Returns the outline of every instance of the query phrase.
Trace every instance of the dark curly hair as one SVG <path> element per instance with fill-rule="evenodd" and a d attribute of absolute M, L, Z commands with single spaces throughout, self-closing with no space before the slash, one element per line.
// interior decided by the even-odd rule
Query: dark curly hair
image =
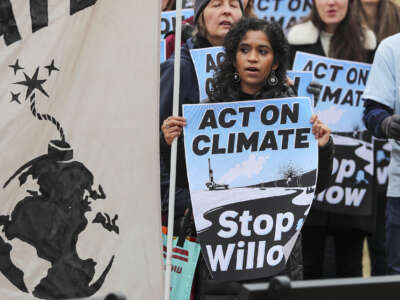
<path fill-rule="evenodd" d="M 286 73 L 289 66 L 289 55 L 290 47 L 282 29 L 279 23 L 275 22 L 268 22 L 262 19 L 250 18 L 243 18 L 231 28 L 225 37 L 224 41 L 225 57 L 223 61 L 219 66 L 214 76 L 214 81 L 212 90 L 209 96 L 211 102 L 225 102 L 239 99 L 240 92 L 240 83 L 233 82 L 233 76 L 236 71 L 234 66 L 236 59 L 236 54 L 240 43 L 245 35 L 249 31 L 261 31 L 266 34 L 274 52 L 274 63 L 279 63 L 278 67 L 275 73 L 278 78 L 278 84 L 272 88 L 266 83 L 258 93 L 261 98 L 273 98 L 278 97 L 285 88 L 286 77 Z"/>

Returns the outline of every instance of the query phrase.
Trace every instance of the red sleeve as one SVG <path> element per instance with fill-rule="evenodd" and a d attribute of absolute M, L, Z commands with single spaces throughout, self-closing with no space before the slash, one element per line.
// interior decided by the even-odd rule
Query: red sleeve
<path fill-rule="evenodd" d="M 167 59 L 174 53 L 175 47 L 175 34 L 171 34 L 167 36 L 166 41 L 166 59 Z"/>

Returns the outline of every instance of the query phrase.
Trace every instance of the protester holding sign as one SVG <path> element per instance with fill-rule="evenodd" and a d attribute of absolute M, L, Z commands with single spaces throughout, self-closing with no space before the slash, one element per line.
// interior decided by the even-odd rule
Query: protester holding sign
<path fill-rule="evenodd" d="M 350 9 L 352 0 L 338 0 L 334 1 L 320 0 L 315 0 L 310 15 L 305 22 L 295 26 L 288 32 L 288 40 L 292 47 L 292 56 L 293 60 L 297 50 L 318 55 L 363 62 L 371 62 L 376 44 L 376 39 L 373 32 L 362 27 L 360 23 Z M 336 269 L 337 277 L 362 276 L 362 247 L 365 236 L 372 231 L 371 222 L 368 217 L 363 217 L 323 212 L 313 208 L 303 230 L 303 244 L 304 274 L 306 279 L 321 278 L 324 258 L 325 237 L 332 234 L 335 239 Z"/>
<path fill-rule="evenodd" d="M 400 178 L 399 174 L 400 166 L 400 112 L 399 108 L 400 94 L 400 32 L 382 41 L 375 56 L 371 71 L 363 97 L 366 102 L 366 108 L 364 114 L 364 121 L 366 126 L 375 137 L 390 139 L 392 147 L 392 155 L 389 167 L 389 181 L 387 193 L 386 224 L 386 250 L 389 273 L 394 274 L 400 274 L 400 237 L 399 226 L 400 200 Z"/>
<path fill-rule="evenodd" d="M 226 36 L 224 44 L 226 55 L 215 76 L 216 82 L 214 91 L 211 96 L 210 102 L 218 102 L 248 100 L 255 100 L 269 98 L 278 98 L 294 96 L 294 92 L 286 84 L 286 73 L 289 63 L 289 45 L 279 24 L 250 18 L 239 21 Z M 310 121 L 313 125 L 312 129 L 319 146 L 319 157 L 317 190 L 321 191 L 328 183 L 332 168 L 333 144 L 330 138 L 330 130 L 314 115 Z M 220 294 L 221 299 L 232 299 L 236 292 L 230 288 L 231 283 L 223 283 L 219 285 L 211 279 L 204 261 L 200 260 L 198 268 L 197 279 L 197 299 L 211 299 L 214 295 L 210 290 L 212 285 L 214 292 L 218 285 L 219 292 L 225 291 L 224 297 Z M 164 145 L 170 145 L 173 139 L 181 136 L 182 127 L 186 125 L 186 120 L 182 117 L 171 117 L 164 122 L 162 128 L 164 140 Z M 285 272 L 293 279 L 302 279 L 302 274 L 300 243 L 296 244 Z M 186 177 L 186 165 L 179 165 L 177 172 L 179 178 Z M 183 154 L 183 146 L 180 142 L 177 146 L 182 148 Z"/>
<path fill-rule="evenodd" d="M 214 46 L 222 46 L 224 37 L 227 33 L 233 24 L 237 22 L 243 15 L 243 6 L 241 1 L 237 0 L 196 0 L 194 11 L 194 20 L 197 32 L 195 36 L 187 41 L 187 43 L 182 47 L 180 56 L 181 62 L 180 87 L 179 100 L 180 106 L 185 103 L 199 103 L 199 92 L 196 74 L 190 54 L 190 49 L 196 49 Z M 172 114 L 173 90 L 174 86 L 173 78 L 174 70 L 174 56 L 172 56 L 160 66 L 160 127 L 165 120 Z M 184 164 L 184 153 L 182 147 L 178 147 L 178 158 L 177 163 L 178 169 L 176 183 L 176 203 L 175 218 L 178 219 L 182 217 L 186 208 L 190 206 L 189 194 L 185 168 L 180 173 L 179 170 Z M 160 136 L 161 168 L 161 187 L 162 203 L 164 211 L 168 208 L 168 203 L 169 170 L 170 160 L 170 147 L 165 142 L 162 132 Z M 182 111 L 180 108 L 180 116 Z M 177 136 L 177 131 L 174 136 Z"/>
<path fill-rule="evenodd" d="M 215 75 L 215 87 L 210 100 L 214 102 L 228 102 L 240 100 L 250 100 L 289 97 L 293 96 L 294 92 L 286 83 L 286 74 L 289 64 L 289 47 L 279 23 L 269 23 L 263 20 L 249 19 L 240 21 L 226 36 L 224 47 L 226 52 L 224 60 Z M 314 127 L 319 146 L 319 157 L 317 193 L 323 190 L 329 182 L 333 156 L 333 144 L 329 137 L 329 129 L 316 118 Z M 294 262 L 289 260 L 288 270 L 290 276 L 300 278 L 292 273 L 302 262 L 297 260 L 301 255 L 299 247 L 292 255 Z"/>
<path fill-rule="evenodd" d="M 356 0 L 354 7 L 360 16 L 363 23 L 375 32 L 378 43 L 385 38 L 396 33 L 400 32 L 400 6 L 391 0 L 382 1 L 380 0 Z M 371 262 L 371 275 L 386 275 L 388 271 L 385 252 L 385 225 L 386 219 L 385 214 L 387 199 L 386 200 L 387 182 L 387 178 L 384 185 L 378 175 L 380 175 L 375 163 L 374 168 L 378 171 L 374 173 L 375 184 L 374 191 L 374 197 L 376 200 L 376 213 L 377 217 L 376 226 L 376 231 L 368 239 L 369 254 Z M 374 157 L 379 157 L 379 153 L 384 153 L 386 149 L 382 148 L 387 144 L 376 140 L 373 147 Z"/>

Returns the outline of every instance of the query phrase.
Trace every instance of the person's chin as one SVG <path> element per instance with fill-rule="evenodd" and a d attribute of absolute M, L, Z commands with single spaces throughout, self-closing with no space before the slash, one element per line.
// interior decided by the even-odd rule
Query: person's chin
<path fill-rule="evenodd" d="M 231 28 L 231 26 L 219 26 L 218 30 L 219 32 L 224 34 L 225 35 Z"/>
<path fill-rule="evenodd" d="M 324 22 L 328 25 L 335 25 L 340 23 L 341 22 L 340 17 L 339 18 L 336 14 L 336 16 L 330 17 L 328 17 L 326 22 Z"/>
<path fill-rule="evenodd" d="M 244 78 L 245 84 L 249 86 L 258 88 L 263 86 L 264 85 L 264 81 L 256 80 L 253 78 Z"/>

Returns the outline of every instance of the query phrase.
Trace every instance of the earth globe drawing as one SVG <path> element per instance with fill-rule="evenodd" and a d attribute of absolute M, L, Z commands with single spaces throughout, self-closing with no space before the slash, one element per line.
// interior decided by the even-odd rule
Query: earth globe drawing
<path fill-rule="evenodd" d="M 24 271 L 15 265 L 11 259 L 13 248 L 10 242 L 16 239 L 30 245 L 36 250 L 37 256 L 46 261 L 51 265 L 46 274 L 34 288 L 31 294 L 39 299 L 55 299 L 88 297 L 96 293 L 102 286 L 113 264 L 114 256 L 110 258 L 108 264 L 95 281 L 95 267 L 97 263 L 94 259 L 80 259 L 77 249 L 77 243 L 80 235 L 86 228 L 89 222 L 85 214 L 91 210 L 91 201 L 106 198 L 104 192 L 100 184 L 98 191 L 93 189 L 93 175 L 82 163 L 73 159 L 73 151 L 67 142 L 60 140 L 53 140 L 48 143 L 48 153 L 38 157 L 28 162 L 21 167 L 8 179 L 2 188 L 6 188 L 11 182 L 17 180 L 21 188 L 29 179 L 37 180 L 38 191 L 26 190 L 27 196 L 19 200 L 9 215 L 0 215 L 0 227 L 3 233 L 0 239 L 0 272 L 17 288 L 22 292 L 29 293 L 24 280 Z M 105 230 L 119 234 L 119 229 L 116 224 L 117 214 L 112 221 L 108 215 L 99 212 L 91 222 L 101 224 Z"/>
<path fill-rule="evenodd" d="M 103 285 L 113 265 L 115 255 L 110 254 L 106 257 L 83 257 L 81 244 L 94 247 L 92 254 L 100 252 L 90 235 L 93 223 L 96 227 L 96 235 L 100 235 L 101 242 L 109 233 L 119 236 L 118 213 L 112 218 L 102 210 L 93 209 L 97 200 L 107 199 L 102 186 L 94 187 L 94 177 L 91 171 L 81 162 L 75 159 L 73 149 L 66 141 L 64 131 L 59 121 L 52 115 L 38 112 L 36 108 L 36 93 L 50 97 L 42 85 L 48 80 L 39 78 L 39 66 L 31 77 L 24 72 L 24 80 L 12 83 L 26 88 L 26 101 L 29 105 L 31 115 L 37 120 L 51 123 L 58 130 L 59 138 L 48 142 L 47 152 L 23 164 L 3 183 L 3 191 L 11 190 L 11 185 L 16 190 L 2 198 L 3 204 L 0 208 L 0 277 L 24 294 L 30 295 L 40 299 L 59 299 L 89 297 L 95 294 Z M 24 264 L 18 261 L 18 254 L 23 254 L 19 258 L 23 259 L 27 248 L 32 255 L 27 259 L 38 260 L 42 272 L 31 272 L 30 263 Z M 15 64 L 9 66 L 14 72 L 15 77 L 19 75 L 18 71 L 25 68 L 18 66 L 19 59 Z M 12 104 L 22 104 L 18 99 L 19 93 L 12 93 Z M 60 71 L 52 60 L 53 71 Z M 8 201 L 11 207 L 4 205 Z"/>

